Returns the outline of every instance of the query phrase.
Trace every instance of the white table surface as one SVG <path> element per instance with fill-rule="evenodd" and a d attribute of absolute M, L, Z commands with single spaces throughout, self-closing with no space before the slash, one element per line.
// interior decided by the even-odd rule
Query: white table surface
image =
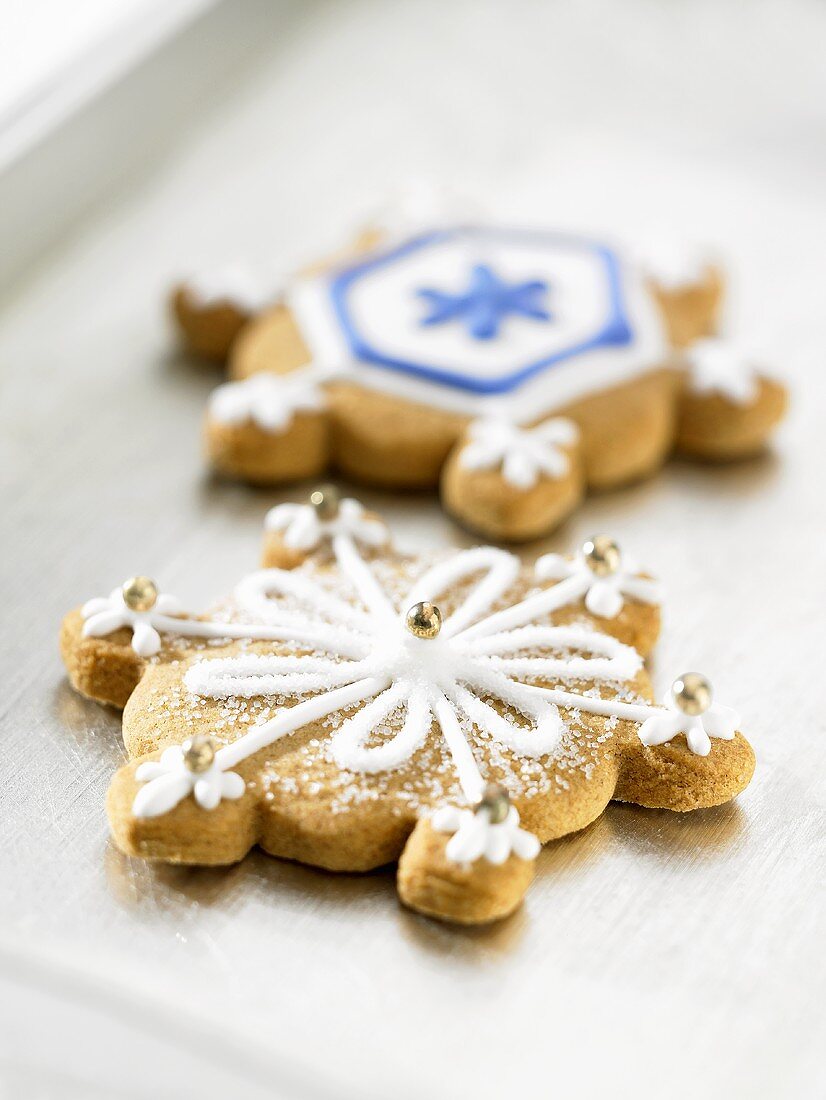
<path fill-rule="evenodd" d="M 320 1096 L 365 1098 L 537 1096 L 817 1097 L 826 1091 L 823 1063 L 824 581 L 826 362 L 826 76 L 822 64 L 826 9 L 800 0 L 759 4 L 477 3 L 361 3 L 296 7 L 234 87 L 168 157 L 83 224 L 2 304 L 0 470 L 4 530 L 0 843 L 0 1096 Z M 411 173 L 436 175 L 519 220 L 607 228 L 632 237 L 666 228 L 718 244 L 736 272 L 729 326 L 757 338 L 794 388 L 794 408 L 771 457 L 721 471 L 674 463 L 652 482 L 591 500 L 559 533 L 528 551 L 569 548 L 595 529 L 611 530 L 663 577 L 669 592 L 667 623 L 653 669 L 660 686 L 688 666 L 708 670 L 722 699 L 737 705 L 760 758 L 753 785 L 735 805 L 684 817 L 616 805 L 591 828 L 546 848 L 524 909 L 488 931 L 456 931 L 400 909 L 391 872 L 336 877 L 254 855 L 231 871 L 153 869 L 120 856 L 109 841 L 102 799 L 122 756 L 118 715 L 75 697 L 64 681 L 55 642 L 62 613 L 134 572 L 147 572 L 196 607 L 226 590 L 256 562 L 263 510 L 286 495 L 211 481 L 199 459 L 200 412 L 218 373 L 175 356 L 158 304 L 172 275 L 204 260 L 248 254 L 306 255 L 343 236 L 382 191 Z M 466 541 L 428 497 L 396 498 L 365 490 L 408 547 Z"/>

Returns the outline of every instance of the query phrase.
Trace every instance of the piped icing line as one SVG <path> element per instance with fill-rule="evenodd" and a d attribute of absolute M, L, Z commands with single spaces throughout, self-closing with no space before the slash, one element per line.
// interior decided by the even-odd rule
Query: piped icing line
<path fill-rule="evenodd" d="M 532 488 L 543 478 L 558 480 L 566 476 L 570 469 L 570 458 L 565 449 L 573 446 L 579 438 L 579 432 L 574 422 L 563 418 L 550 419 L 531 429 L 522 429 L 505 419 L 489 418 L 473 421 L 467 429 L 468 441 L 459 453 L 459 464 L 467 470 L 500 470 L 504 480 L 514 488 L 525 491 Z"/>
<path fill-rule="evenodd" d="M 259 627 L 243 624 L 246 635 L 300 635 L 316 652 L 306 655 L 271 656 L 250 654 L 197 661 L 184 673 L 185 688 L 200 697 L 300 696 L 317 691 L 217 752 L 216 763 L 225 770 L 297 729 L 360 702 L 367 705 L 345 721 L 330 741 L 334 758 L 342 769 L 372 772 L 402 766 L 421 743 L 436 718 L 465 797 L 472 803 L 483 787 L 483 777 L 458 717 L 460 713 L 516 754 L 537 758 L 554 752 L 565 729 L 555 703 L 516 678 L 552 674 L 568 679 L 586 678 L 598 682 L 621 682 L 636 672 L 641 659 L 634 650 L 613 639 L 579 627 L 546 627 L 529 621 L 533 614 L 545 614 L 564 598 L 563 584 L 516 604 L 509 624 L 490 610 L 512 584 L 519 567 L 514 556 L 491 547 L 465 551 L 428 569 L 413 585 L 402 606 L 414 606 L 425 593 L 442 594 L 461 581 L 483 573 L 444 625 L 441 636 L 432 640 L 411 635 L 350 535 L 335 535 L 332 549 L 341 574 L 364 606 L 356 609 L 308 578 L 280 570 L 263 570 L 242 582 L 237 591 L 246 608 L 277 615 L 269 599 L 274 592 L 297 596 L 327 622 L 298 625 L 292 612 L 288 625 L 270 621 Z M 390 714 L 401 709 L 405 715 L 401 733 L 379 748 L 367 748 L 368 738 Z M 538 645 L 585 651 L 565 658 L 519 657 L 519 649 Z M 524 716 L 530 724 L 522 727 L 500 715 L 487 699 L 498 699 Z M 200 624 L 225 635 L 237 624 Z"/>
<path fill-rule="evenodd" d="M 477 811 L 448 806 L 439 809 L 431 817 L 432 827 L 438 832 L 452 835 L 445 848 L 445 855 L 450 861 L 462 864 L 471 864 L 483 858 L 493 865 L 502 865 L 511 854 L 525 860 L 534 859 L 538 854 L 541 846 L 537 837 L 518 826 L 520 819 L 516 807 L 511 806 L 504 821 L 499 823 L 492 822 L 489 815 L 484 809 Z"/>
<path fill-rule="evenodd" d="M 388 544 L 389 534 L 386 525 L 376 517 L 368 515 L 362 504 L 353 498 L 343 498 L 339 504 L 336 515 L 326 519 L 319 515 L 318 510 L 309 504 L 287 503 L 278 505 L 269 510 L 265 518 L 265 530 L 281 533 L 286 548 L 298 551 L 311 552 L 328 543 L 337 535 L 346 535 L 368 548 L 377 549 Z"/>
<path fill-rule="evenodd" d="M 625 596 L 648 604 L 658 604 L 662 602 L 663 594 L 660 584 L 652 579 L 639 576 L 637 566 L 623 556 L 618 567 L 614 572 L 604 576 L 597 575 L 589 564 L 582 550 L 571 559 L 558 554 L 548 554 L 539 558 L 535 565 L 535 574 L 538 580 L 553 580 L 561 583 L 548 590 L 552 592 L 563 584 L 569 584 L 578 591 L 577 599 L 584 598 L 585 606 L 590 613 L 605 618 L 615 618 L 625 605 Z"/>
<path fill-rule="evenodd" d="M 267 372 L 256 373 L 243 380 L 224 383 L 213 390 L 209 400 L 209 412 L 212 419 L 218 423 L 229 426 L 236 426 L 250 422 L 262 430 L 272 434 L 281 434 L 288 429 L 297 413 L 322 411 L 326 406 L 326 395 L 320 385 L 330 374 L 312 366 L 280 375 Z"/>
<path fill-rule="evenodd" d="M 721 338 L 705 338 L 690 345 L 683 355 L 688 371 L 687 378 L 690 391 L 700 395 L 718 393 L 735 404 L 746 407 L 754 404 L 759 394 L 759 375 L 748 353 L 736 344 Z"/>

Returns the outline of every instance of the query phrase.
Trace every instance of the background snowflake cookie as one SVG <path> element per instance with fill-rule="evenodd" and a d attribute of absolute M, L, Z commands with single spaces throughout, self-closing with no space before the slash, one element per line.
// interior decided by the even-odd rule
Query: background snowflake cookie
<path fill-rule="evenodd" d="M 323 489 L 308 513 L 293 509 L 269 521 L 290 547 L 292 568 L 266 568 L 250 574 L 209 615 L 186 616 L 146 578 L 133 578 L 109 597 L 83 606 L 64 620 L 61 647 L 71 683 L 89 697 L 124 707 L 123 738 L 131 761 L 113 777 L 106 804 L 115 844 L 128 855 L 174 863 L 218 865 L 237 862 L 256 844 L 271 854 L 331 870 L 362 871 L 397 861 L 400 897 L 408 906 L 432 916 L 470 924 L 501 918 L 521 903 L 541 845 L 587 825 L 614 799 L 683 811 L 725 802 L 748 785 L 755 761 L 733 711 L 718 706 L 704 678 L 683 676 L 662 706 L 655 703 L 643 660 L 657 638 L 659 593 L 652 581 L 631 569 L 613 540 L 592 538 L 573 560 L 543 558 L 533 570 L 502 549 L 484 546 L 424 559 L 393 551 L 381 521 L 344 501 L 325 500 Z"/>
<path fill-rule="evenodd" d="M 727 417 L 680 382 L 691 370 L 677 352 L 716 331 L 721 285 L 705 266 L 690 265 L 675 290 L 673 270 L 643 265 L 604 241 L 563 233 L 443 223 L 434 228 L 374 235 L 366 251 L 364 240 L 345 258 L 286 281 L 281 305 L 260 310 L 240 331 L 227 357 L 234 386 L 262 375 L 278 380 L 273 386 L 225 391 L 207 410 L 207 450 L 214 466 L 227 475 L 273 484 L 320 474 L 329 463 L 352 479 L 390 488 L 440 488 L 447 508 L 465 525 L 491 538 L 521 540 L 545 533 L 565 519 L 588 490 L 615 487 L 654 473 L 676 447 L 704 458 L 750 454 L 765 441 L 782 413 L 782 402 L 766 402 L 744 429 L 742 408 Z M 221 417 L 223 402 L 236 403 L 247 415 Z M 302 396 L 321 389 L 325 400 L 308 408 Z M 559 435 L 561 423 L 574 425 L 565 439 Z"/>

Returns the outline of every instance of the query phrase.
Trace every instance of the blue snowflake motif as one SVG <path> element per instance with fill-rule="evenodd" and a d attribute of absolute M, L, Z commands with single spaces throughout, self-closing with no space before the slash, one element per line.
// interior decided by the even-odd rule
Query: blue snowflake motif
<path fill-rule="evenodd" d="M 543 300 L 549 289 L 545 281 L 535 280 L 512 284 L 505 283 L 486 265 L 481 264 L 474 267 L 468 289 L 465 293 L 453 294 L 430 288 L 421 288 L 416 293 L 430 306 L 430 312 L 419 321 L 423 325 L 436 325 L 459 319 L 464 320 L 472 337 L 479 340 L 488 340 L 497 337 L 502 320 L 511 313 L 542 321 L 550 321 L 553 315 L 544 307 Z"/>

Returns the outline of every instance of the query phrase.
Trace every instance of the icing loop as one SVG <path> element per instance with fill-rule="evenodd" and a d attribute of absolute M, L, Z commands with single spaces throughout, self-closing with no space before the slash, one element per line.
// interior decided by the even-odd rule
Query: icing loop
<path fill-rule="evenodd" d="M 437 811 L 430 820 L 435 831 L 452 835 L 446 846 L 445 852 L 447 859 L 457 863 L 473 863 L 483 857 L 493 865 L 502 865 L 512 853 L 522 859 L 529 860 L 536 858 L 541 846 L 536 836 L 519 827 L 519 814 L 515 807 L 511 806 L 504 821 L 494 824 L 487 812 L 445 807 Z"/>
<path fill-rule="evenodd" d="M 759 376 L 748 355 L 734 344 L 719 338 L 706 338 L 698 341 L 691 345 L 685 354 L 685 359 L 689 369 L 688 382 L 690 389 L 697 394 L 718 393 L 735 404 L 747 406 L 755 402 L 759 392 Z"/>
<path fill-rule="evenodd" d="M 211 766 L 202 772 L 193 771 L 186 765 L 182 746 L 173 746 L 166 749 L 157 762 L 146 762 L 140 765 L 136 772 L 136 780 L 145 784 L 133 800 L 132 813 L 139 818 L 149 818 L 163 815 L 171 810 L 191 792 L 200 808 L 213 810 L 222 799 L 237 800 L 245 793 L 245 783 L 241 776 L 234 772 L 224 770 L 221 765 L 221 752 L 217 754 Z"/>
<path fill-rule="evenodd" d="M 654 580 L 639 576 L 636 566 L 624 558 L 620 558 L 618 568 L 604 576 L 596 574 L 582 550 L 572 560 L 558 554 L 548 554 L 539 558 L 534 566 L 537 579 L 569 582 L 578 589 L 578 598 L 584 597 L 585 606 L 591 614 L 608 619 L 614 618 L 622 611 L 626 596 L 650 604 L 660 603 L 662 599 L 661 586 Z"/>
<path fill-rule="evenodd" d="M 387 544 L 389 537 L 386 525 L 377 518 L 369 516 L 361 503 L 351 498 L 345 498 L 338 504 L 337 513 L 329 518 L 325 518 L 310 504 L 285 503 L 272 508 L 265 517 L 266 530 L 282 533 L 284 545 L 292 550 L 308 552 L 317 549 L 321 544 L 330 542 L 337 535 L 345 535 L 368 548 L 377 549 Z"/>
<path fill-rule="evenodd" d="M 732 740 L 740 722 L 739 714 L 732 708 L 718 704 L 712 704 L 700 714 L 693 715 L 685 713 L 675 698 L 673 688 L 664 697 L 665 710 L 652 715 L 639 728 L 639 737 L 643 745 L 651 747 L 667 743 L 680 734 L 685 734 L 689 750 L 696 755 L 707 756 L 711 750 L 711 738 Z"/>
<path fill-rule="evenodd" d="M 268 272 L 261 268 L 256 268 L 247 263 L 233 262 L 217 268 L 202 270 L 188 277 L 184 282 L 186 292 L 201 307 L 206 308 L 223 304 L 227 304 L 237 307 L 245 313 L 256 314 L 283 298 L 287 283 L 283 273 Z"/>
<path fill-rule="evenodd" d="M 255 374 L 241 381 L 225 383 L 214 390 L 210 398 L 210 413 L 217 422 L 233 426 L 250 421 L 266 432 L 278 435 L 288 429 L 296 412 L 315 412 L 325 407 L 325 394 L 318 384 L 318 376 L 314 370 L 302 370 L 279 376 L 268 372 Z"/>
<path fill-rule="evenodd" d="M 86 602 L 80 610 L 84 621 L 82 632 L 84 637 L 100 637 L 108 635 L 125 626 L 132 630 L 132 648 L 140 657 L 149 657 L 158 653 L 162 644 L 159 629 L 170 629 L 170 617 L 181 613 L 180 603 L 175 597 L 164 594 L 158 595 L 150 609 L 140 611 L 130 608 L 124 600 L 123 588 L 112 589 L 109 597 L 97 597 Z M 177 622 L 172 621 L 172 629 L 177 629 Z"/>
<path fill-rule="evenodd" d="M 566 476 L 570 467 L 570 458 L 563 448 L 573 446 L 579 437 L 577 426 L 571 421 L 563 418 L 553 418 L 532 429 L 521 429 L 506 420 L 484 419 L 472 422 L 468 429 L 469 441 L 460 453 L 459 461 L 464 468 L 474 470 L 501 469 L 504 480 L 516 488 L 526 490 L 534 487 L 541 476 L 555 480 Z"/>

